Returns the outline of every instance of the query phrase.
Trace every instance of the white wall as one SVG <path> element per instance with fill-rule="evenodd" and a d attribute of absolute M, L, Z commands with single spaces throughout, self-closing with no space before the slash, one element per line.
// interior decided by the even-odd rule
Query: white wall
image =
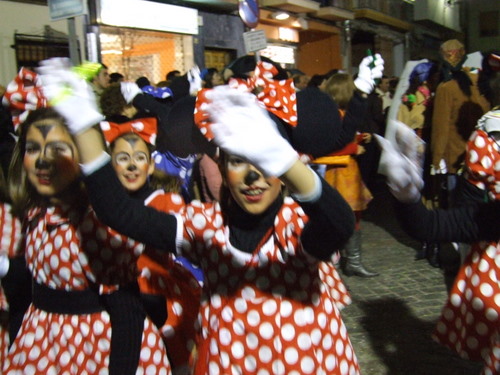
<path fill-rule="evenodd" d="M 415 21 L 427 19 L 444 26 L 457 31 L 460 31 L 459 13 L 459 4 L 454 1 L 450 4 L 445 0 L 419 0 L 414 2 L 414 19 Z M 491 0 L 493 3 L 499 0 Z"/>
<path fill-rule="evenodd" d="M 37 35 L 42 36 L 44 33 L 44 26 L 47 25 L 56 30 L 68 34 L 68 20 L 51 21 L 48 7 L 44 6 L 12 2 L 5 0 L 0 1 L 0 2 L 0 13 L 1 17 L 0 28 L 0 84 L 5 86 L 14 78 L 17 73 L 17 69 L 15 57 L 15 51 L 11 47 L 14 43 L 14 33 Z M 84 17 L 76 17 L 76 31 L 79 41 L 81 54 L 85 54 L 85 46 L 83 37 L 84 33 Z"/>

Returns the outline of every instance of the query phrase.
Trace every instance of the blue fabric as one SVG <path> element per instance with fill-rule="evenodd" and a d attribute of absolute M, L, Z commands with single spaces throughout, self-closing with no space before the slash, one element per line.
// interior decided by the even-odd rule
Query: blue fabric
<path fill-rule="evenodd" d="M 185 158 L 181 158 L 169 152 L 164 152 L 154 151 L 152 155 L 155 162 L 155 167 L 169 175 L 176 176 L 181 183 L 181 192 L 184 198 L 188 203 L 192 198 L 190 195 L 190 188 L 193 166 L 197 158 L 196 154 L 192 154 Z"/>
<path fill-rule="evenodd" d="M 200 284 L 203 285 L 204 278 L 203 271 L 198 267 L 194 265 L 188 260 L 184 257 L 176 256 L 175 261 L 180 264 L 191 272 Z"/>
<path fill-rule="evenodd" d="M 141 88 L 143 92 L 153 96 L 153 97 L 161 99 L 165 99 L 169 97 L 173 96 L 173 94 L 170 88 L 166 87 L 160 87 L 156 88 L 150 85 L 148 85 Z"/>
<path fill-rule="evenodd" d="M 428 80 L 429 76 L 429 74 L 434 64 L 430 62 L 426 62 L 416 65 L 410 75 L 410 82 L 411 82 L 417 78 L 419 83 L 422 83 Z"/>

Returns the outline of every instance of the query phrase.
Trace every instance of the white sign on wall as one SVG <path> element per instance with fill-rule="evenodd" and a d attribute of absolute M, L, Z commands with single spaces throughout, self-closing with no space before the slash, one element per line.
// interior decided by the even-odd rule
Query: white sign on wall
<path fill-rule="evenodd" d="M 78 16 L 86 14 L 85 4 L 83 0 L 48 0 L 49 11 L 50 13 L 50 17 L 52 21 Z"/>
<path fill-rule="evenodd" d="M 137 28 L 195 35 L 198 35 L 198 11 L 194 9 L 150 1 L 140 0 L 100 0 L 99 15 L 100 23 L 112 26 Z"/>
<path fill-rule="evenodd" d="M 267 48 L 267 39 L 264 30 L 253 30 L 244 33 L 243 36 L 245 48 L 246 53 L 255 52 Z"/>

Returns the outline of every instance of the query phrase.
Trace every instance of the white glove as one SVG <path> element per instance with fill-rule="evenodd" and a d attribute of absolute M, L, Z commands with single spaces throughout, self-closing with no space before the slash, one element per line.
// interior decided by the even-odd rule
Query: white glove
<path fill-rule="evenodd" d="M 121 82 L 120 84 L 121 92 L 127 104 L 133 103 L 132 102 L 137 95 L 142 94 L 143 94 L 143 92 L 136 83 L 132 82 Z"/>
<path fill-rule="evenodd" d="M 224 86 L 217 86 L 205 95 L 210 102 L 206 108 L 212 121 L 211 130 L 214 135 L 214 140 L 226 153 L 241 157 L 261 170 L 265 176 L 282 176 L 298 159 L 298 154 L 292 147 L 279 133 L 274 122 L 263 108 L 258 103 L 254 95 Z"/>
<path fill-rule="evenodd" d="M 36 70 L 40 75 L 43 93 L 50 103 L 65 119 L 70 132 L 73 134 L 79 133 L 89 128 L 103 120 L 104 116 L 99 111 L 97 105 L 95 96 L 87 81 L 71 70 L 71 64 L 68 58 L 54 58 L 40 62 L 40 67 Z"/>
<path fill-rule="evenodd" d="M 1 254 L 0 257 L 0 278 L 3 278 L 8 272 L 10 264 L 9 258 L 8 258 L 7 254 Z"/>
<path fill-rule="evenodd" d="M 421 197 L 420 191 L 423 187 L 424 183 L 421 174 L 420 168 L 390 142 L 379 135 L 375 136 L 382 150 L 379 165 L 379 172 L 387 177 L 387 184 L 391 192 L 399 201 L 407 203 L 416 203 Z"/>
<path fill-rule="evenodd" d="M 379 53 L 374 56 L 368 56 L 363 59 L 360 64 L 358 73 L 357 77 L 354 82 L 355 86 L 361 91 L 369 95 L 372 92 L 375 85 L 375 79 L 381 78 L 383 75 L 384 65 L 384 61 Z M 370 67 L 373 62 L 374 67 Z"/>
<path fill-rule="evenodd" d="M 194 66 L 192 69 L 187 72 L 187 78 L 190 85 L 190 95 L 196 96 L 198 92 L 202 87 L 202 83 L 201 74 L 200 70 L 198 66 Z"/>

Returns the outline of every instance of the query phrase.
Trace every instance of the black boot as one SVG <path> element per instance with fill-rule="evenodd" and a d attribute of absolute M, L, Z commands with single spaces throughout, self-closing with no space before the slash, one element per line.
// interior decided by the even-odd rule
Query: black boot
<path fill-rule="evenodd" d="M 379 275 L 379 273 L 370 271 L 365 268 L 361 262 L 361 230 L 356 230 L 353 235 L 349 240 L 345 247 L 345 261 L 343 269 L 343 273 L 347 276 L 357 276 L 365 278 L 374 277 Z"/>
<path fill-rule="evenodd" d="M 428 246 L 427 242 L 423 242 L 421 247 L 417 252 L 415 256 L 415 260 L 421 260 L 426 258 L 428 250 Z"/>

